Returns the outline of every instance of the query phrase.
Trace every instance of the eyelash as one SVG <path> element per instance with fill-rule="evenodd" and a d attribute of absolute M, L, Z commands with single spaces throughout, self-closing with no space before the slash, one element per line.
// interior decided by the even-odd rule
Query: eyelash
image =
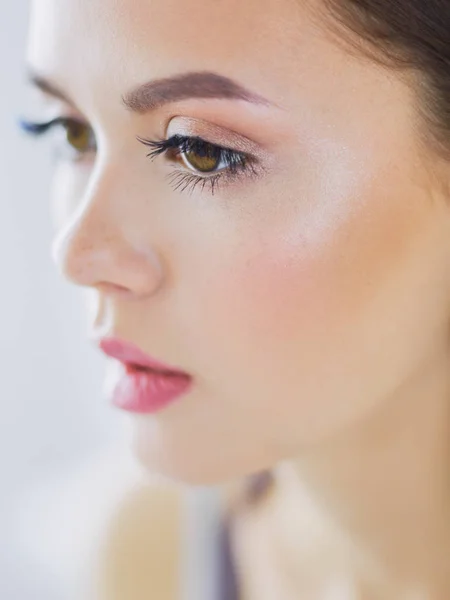
<path fill-rule="evenodd" d="M 213 174 L 200 175 L 183 171 L 177 169 L 169 176 L 175 190 L 183 191 L 188 190 L 193 191 L 200 184 L 202 192 L 207 184 L 209 185 L 212 195 L 219 184 L 233 181 L 245 172 L 256 175 L 256 171 L 253 157 L 246 154 L 210 143 L 199 137 L 184 136 L 176 134 L 167 139 L 161 140 L 153 140 L 137 137 L 138 141 L 153 149 L 146 155 L 152 160 L 162 155 L 166 155 L 170 159 L 175 160 L 185 154 L 191 152 L 202 154 L 208 156 L 215 151 L 218 162 L 227 165 Z"/>
<path fill-rule="evenodd" d="M 191 152 L 201 153 L 208 156 L 215 152 L 219 163 L 223 163 L 227 166 L 211 174 L 200 175 L 184 170 L 177 169 L 168 177 L 174 190 L 183 192 L 188 190 L 192 193 L 196 187 L 200 185 L 202 192 L 207 184 L 210 188 L 212 196 L 220 183 L 230 183 L 244 174 L 257 175 L 255 160 L 249 155 L 227 148 L 216 145 L 206 141 L 199 137 L 193 137 L 178 135 L 174 135 L 167 139 L 154 140 L 137 137 L 138 141 L 152 150 L 146 156 L 153 160 L 162 155 L 173 161 L 185 154 Z M 47 122 L 40 123 L 19 119 L 19 126 L 26 134 L 36 137 L 40 137 L 59 127 L 67 131 L 72 127 L 90 127 L 85 123 L 79 120 L 63 117 L 59 117 Z M 87 151 L 78 151 L 73 149 L 74 156 L 71 160 L 78 161 L 88 153 L 96 151 L 95 141 L 92 133 L 92 148 Z"/>
<path fill-rule="evenodd" d="M 88 150 L 77 150 L 72 145 L 72 153 L 71 160 L 76 161 L 80 160 L 89 153 L 95 153 L 97 150 L 94 134 L 87 124 L 79 120 L 66 117 L 58 117 L 50 121 L 42 123 L 34 122 L 23 119 L 19 119 L 19 127 L 28 135 L 35 137 L 41 137 L 59 128 L 63 129 L 66 133 L 66 135 L 69 135 L 71 129 L 79 132 L 79 128 L 85 127 L 90 131 L 89 142 L 90 146 Z"/>

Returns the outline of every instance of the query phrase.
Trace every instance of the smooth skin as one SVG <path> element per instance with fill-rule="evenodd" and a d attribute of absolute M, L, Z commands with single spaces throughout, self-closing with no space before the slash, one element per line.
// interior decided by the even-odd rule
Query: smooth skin
<path fill-rule="evenodd" d="M 244 600 L 307 598 L 326 600 L 330 581 L 350 591 L 343 598 L 396 600 L 441 599 L 450 597 L 450 493 L 448 488 L 450 427 L 450 255 L 449 166 L 426 145 L 411 74 L 403 76 L 376 65 L 332 35 L 321 0 L 229 0 L 217 2 L 187 0 L 34 0 L 27 57 L 29 69 L 64 93 L 66 101 L 44 92 L 45 115 L 73 117 L 92 129 L 98 148 L 75 159 L 63 155 L 56 164 L 51 204 L 56 229 L 52 255 L 64 276 L 95 299 L 92 335 L 119 335 L 151 354 L 192 374 L 196 383 L 190 393 L 155 416 L 133 416 L 135 454 L 148 469 L 188 484 L 228 483 L 260 469 L 274 468 L 277 488 L 256 512 L 238 516 L 234 533 L 236 559 L 242 567 Z M 173 189 L 168 174 L 189 169 L 163 155 L 151 162 L 136 137 L 158 139 L 187 132 L 233 150 L 247 149 L 255 169 L 218 182 L 214 195 L 208 185 L 190 190 Z M 184 98 L 139 114 L 123 107 L 122 96 L 143 83 L 192 72 L 213 72 L 231 79 L 266 101 L 257 103 L 241 99 Z M 150 560 L 157 560 L 148 531 L 134 542 Z M 148 519 L 155 520 L 150 501 Z"/>

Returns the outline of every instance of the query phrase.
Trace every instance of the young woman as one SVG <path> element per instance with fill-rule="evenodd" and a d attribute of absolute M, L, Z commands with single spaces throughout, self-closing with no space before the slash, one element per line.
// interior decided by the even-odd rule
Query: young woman
<path fill-rule="evenodd" d="M 66 279 L 95 293 L 98 303 L 91 338 L 112 360 L 106 388 L 114 405 L 130 413 L 134 426 L 134 451 L 148 470 L 185 484 L 210 484 L 244 481 L 243 492 L 226 502 L 224 563 L 230 568 L 222 590 L 227 600 L 376 600 L 449 599 L 450 590 L 450 4 L 442 0 L 34 0 L 26 65 L 31 83 L 42 93 L 43 106 L 38 123 L 25 118 L 21 126 L 32 135 L 53 135 L 56 155 L 52 202 L 55 230 L 53 257 Z M 160 556 L 176 555 L 178 497 L 156 489 L 130 503 L 109 547 L 110 557 L 128 542 L 133 559 L 132 571 L 122 568 L 137 598 L 174 599 L 173 569 L 163 569 Z M 119 577 L 109 596 L 119 598 Z"/>

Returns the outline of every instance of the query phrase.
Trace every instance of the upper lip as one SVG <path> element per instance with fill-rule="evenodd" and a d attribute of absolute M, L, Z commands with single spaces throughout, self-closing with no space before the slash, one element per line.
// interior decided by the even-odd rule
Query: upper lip
<path fill-rule="evenodd" d="M 100 339 L 97 343 L 99 347 L 105 354 L 118 360 L 128 366 L 136 366 L 169 375 L 178 375 L 189 376 L 188 374 L 180 370 L 151 357 L 135 345 L 129 342 L 116 337 L 105 337 Z"/>

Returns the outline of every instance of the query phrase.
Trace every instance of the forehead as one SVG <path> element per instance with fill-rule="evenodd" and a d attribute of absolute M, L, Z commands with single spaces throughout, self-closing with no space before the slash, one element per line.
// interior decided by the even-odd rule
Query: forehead
<path fill-rule="evenodd" d="M 251 83 L 253 78 L 258 85 L 269 72 L 272 80 L 290 69 L 283 57 L 303 52 L 311 54 L 311 47 L 317 37 L 308 18 L 308 12 L 301 0 L 33 0 L 27 53 L 28 61 L 37 71 L 47 74 L 73 97 L 79 97 L 86 85 L 116 87 L 121 91 L 141 81 L 187 71 L 211 70 Z"/>

